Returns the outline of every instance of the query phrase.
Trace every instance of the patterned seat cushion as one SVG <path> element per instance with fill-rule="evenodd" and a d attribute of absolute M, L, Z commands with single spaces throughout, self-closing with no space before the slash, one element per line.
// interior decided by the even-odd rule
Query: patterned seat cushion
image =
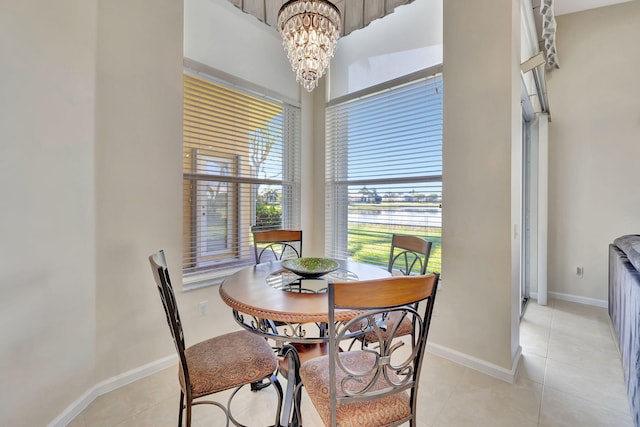
<path fill-rule="evenodd" d="M 381 330 L 381 334 L 384 340 L 387 340 L 390 333 L 398 322 L 401 322 L 397 330 L 394 335 L 394 337 L 398 337 L 412 334 L 413 327 L 410 318 L 406 316 L 401 319 L 402 313 L 397 311 L 393 311 L 395 312 L 390 312 L 388 316 L 383 323 L 386 325 L 386 330 Z M 375 333 L 371 332 L 365 336 L 366 341 L 370 343 L 378 341 L 378 337 Z"/>
<path fill-rule="evenodd" d="M 337 409 L 337 424 L 342 427 L 386 426 L 400 420 L 407 419 L 411 414 L 410 400 L 408 392 L 402 391 L 393 395 L 369 401 L 338 404 Z M 329 356 L 323 356 L 311 360 L 301 365 L 300 376 L 310 398 L 325 425 L 329 425 L 330 414 L 329 391 Z M 375 363 L 375 356 L 369 352 L 363 351 L 340 352 L 340 357 L 344 366 L 355 371 L 362 371 Z M 338 369 L 336 375 L 338 385 L 346 375 Z M 387 385 L 383 382 L 379 381 L 373 386 L 373 390 L 379 390 Z"/>
<path fill-rule="evenodd" d="M 379 329 L 383 340 L 387 340 L 391 332 L 399 320 L 400 322 L 398 328 L 394 335 L 394 337 L 406 336 L 412 334 L 413 327 L 410 318 L 406 316 L 400 321 L 402 314 L 403 313 L 396 311 L 388 313 L 388 317 L 383 322 L 379 323 L 380 325 L 384 324 L 385 325 L 384 329 Z M 365 341 L 368 343 L 378 342 L 378 335 L 374 332 L 369 332 L 364 337 Z M 350 332 L 357 332 L 362 328 L 366 328 L 366 322 L 362 321 L 362 326 L 354 325 L 349 328 Z M 380 316 L 375 317 L 379 318 Z"/>
<path fill-rule="evenodd" d="M 273 350 L 264 338 L 247 331 L 238 331 L 219 336 L 198 343 L 186 349 L 185 353 L 194 398 L 229 389 L 260 380 L 269 376 L 276 370 L 277 360 Z M 180 365 L 179 378 L 182 389 L 185 390 L 184 374 Z"/>

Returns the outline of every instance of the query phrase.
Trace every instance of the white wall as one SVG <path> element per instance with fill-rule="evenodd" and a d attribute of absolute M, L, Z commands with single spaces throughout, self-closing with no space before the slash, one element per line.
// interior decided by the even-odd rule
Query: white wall
<path fill-rule="evenodd" d="M 640 2 L 635 1 L 618 5 L 557 17 L 557 46 L 561 68 L 549 74 L 548 89 L 551 107 L 551 122 L 549 126 L 549 291 L 607 302 L 608 246 L 619 235 L 640 233 L 639 162 L 640 150 L 640 80 L 637 75 L 640 65 Z M 584 277 L 580 280 L 576 275 L 576 266 L 584 266 Z"/>
<path fill-rule="evenodd" d="M 442 353 L 463 354 L 467 364 L 478 359 L 481 370 L 494 369 L 494 374 L 508 378 L 513 375 L 518 349 L 517 323 L 518 303 L 518 287 L 512 276 L 512 245 L 517 245 L 512 236 L 512 144 L 520 139 L 521 114 L 520 109 L 520 9 L 518 0 L 501 0 L 489 4 L 473 1 L 444 3 L 444 72 L 443 211 L 443 247 L 442 266 L 443 284 L 440 292 L 432 326 L 431 343 L 441 347 Z"/>
<path fill-rule="evenodd" d="M 0 229 L 0 375 L 3 392 L 0 401 L 0 426 L 43 426 L 92 385 L 95 341 L 94 208 L 94 136 L 96 0 L 62 0 L 54 2 L 23 0 L 1 3 L 0 12 L 0 191 L 2 198 Z"/>
<path fill-rule="evenodd" d="M 182 237 L 182 168 L 182 2 L 173 0 L 106 0 L 100 2 L 98 13 L 96 112 L 96 265 L 96 381 L 103 380 L 171 354 L 173 348 L 147 258 L 149 254 L 161 248 L 166 250 L 176 288 L 180 289 Z"/>
<path fill-rule="evenodd" d="M 268 89 L 297 101 L 300 96 L 300 85 L 295 82 L 295 77 L 282 44 L 282 40 L 277 30 L 261 22 L 251 15 L 244 13 L 227 0 L 185 0 L 185 14 L 184 57 L 212 66 L 217 69 Z"/>
<path fill-rule="evenodd" d="M 182 2 L 173 0 L 97 1 L 67 0 L 53 3 L 26 1 L 3 5 L 0 15 L 0 52 L 3 58 L 0 85 L 0 169 L 3 200 L 2 217 L 0 325 L 2 329 L 0 375 L 5 392 L 0 405 L 0 425 L 47 425 L 102 381 L 175 353 L 146 256 L 160 248 L 167 249 L 178 287 L 180 282 L 181 222 L 182 48 Z M 196 317 L 197 300 L 217 295 L 217 289 L 178 295 L 187 329 L 187 339 L 192 342 L 218 332 L 214 317 Z M 229 315 L 229 322 L 221 322 L 223 329 L 233 323 Z"/>
<path fill-rule="evenodd" d="M 398 7 L 383 19 L 376 20 L 364 28 L 353 32 L 338 41 L 338 45 L 330 65 L 329 76 L 329 84 L 330 99 L 335 98 L 442 63 L 442 0 L 417 0 L 412 3 Z"/>

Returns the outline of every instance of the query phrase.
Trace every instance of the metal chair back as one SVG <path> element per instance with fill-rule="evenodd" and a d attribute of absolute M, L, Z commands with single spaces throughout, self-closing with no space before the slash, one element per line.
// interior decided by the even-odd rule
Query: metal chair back
<path fill-rule="evenodd" d="M 185 354 L 185 343 L 183 330 L 179 312 L 171 282 L 165 255 L 163 249 L 149 256 L 149 260 L 157 287 L 163 306 L 169 327 L 176 349 L 184 378 L 185 390 L 185 394 L 188 402 L 191 402 L 191 387 L 188 364 Z"/>
<path fill-rule="evenodd" d="M 408 393 L 409 397 L 403 416 L 383 425 L 399 425 L 408 421 L 415 425 L 417 392 L 428 333 L 434 306 L 439 274 L 433 274 L 420 276 L 404 276 L 357 282 L 339 282 L 329 285 L 328 291 L 329 309 L 329 342 L 330 426 L 336 425 L 338 407 L 347 404 L 362 404 L 368 401 L 387 398 L 402 393 Z M 353 340 L 354 326 L 360 327 L 360 334 L 376 334 L 378 345 L 353 352 L 342 352 L 340 344 L 343 340 Z M 390 326 L 384 323 L 390 313 L 397 313 L 402 317 L 410 320 L 417 332 L 409 339 L 413 341 L 408 345 L 401 341 L 395 340 L 398 323 Z M 362 314 L 347 321 L 339 321 L 341 309 L 364 310 Z M 351 359 L 367 361 L 357 365 L 342 363 Z M 370 411 L 371 407 L 359 407 L 363 413 Z M 350 410 L 357 410 L 354 405 Z M 398 400 L 390 399 L 397 404 Z"/>
<path fill-rule="evenodd" d="M 275 416 L 276 424 L 279 423 L 282 389 L 274 373 L 278 363 L 276 357 L 268 343 L 258 335 L 242 330 L 219 335 L 196 343 L 186 348 L 183 330 L 175 296 L 171 283 L 164 251 L 160 250 L 148 257 L 179 358 L 179 380 L 181 385 L 180 402 L 180 410 L 177 425 L 182 426 L 183 413 L 186 409 L 186 425 L 191 427 L 192 409 L 194 405 L 207 404 L 216 406 L 222 410 L 229 426 L 229 421 L 236 425 L 240 425 L 231 413 L 231 401 L 243 385 L 256 383 L 267 379 L 274 386 L 278 399 Z M 234 388 L 226 406 L 214 400 L 202 400 L 203 397 Z"/>
<path fill-rule="evenodd" d="M 254 231 L 253 234 L 255 262 L 259 264 L 266 261 L 279 260 L 294 258 L 300 258 L 302 255 L 302 230 L 267 230 L 265 231 Z"/>
<path fill-rule="evenodd" d="M 423 275 L 426 273 L 431 250 L 433 243 L 416 236 L 408 235 L 393 234 L 392 239 L 388 267 L 388 272 L 400 271 L 402 275 L 411 275 L 416 274 Z"/>

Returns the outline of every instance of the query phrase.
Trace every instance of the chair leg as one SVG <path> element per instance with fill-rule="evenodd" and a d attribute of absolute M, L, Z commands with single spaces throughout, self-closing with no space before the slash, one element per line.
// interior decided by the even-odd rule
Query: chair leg
<path fill-rule="evenodd" d="M 192 404 L 191 399 L 187 399 L 186 406 L 186 427 L 191 427 L 191 426 Z"/>
<path fill-rule="evenodd" d="M 283 391 L 280 383 L 278 379 L 276 374 L 274 374 L 268 379 L 273 386 L 276 392 L 278 399 L 277 408 L 276 406 L 275 422 L 274 426 L 282 426 L 280 421 L 282 408 L 283 398 Z"/>
<path fill-rule="evenodd" d="M 182 419 L 184 407 L 184 393 L 185 392 L 181 391 L 180 396 L 179 416 L 178 423 L 178 427 L 182 427 Z"/>
<path fill-rule="evenodd" d="M 287 388 L 285 396 L 282 414 L 282 425 L 294 427 L 301 426 L 300 412 L 299 410 L 301 399 L 299 386 L 301 382 L 299 374 L 300 360 L 296 348 L 289 344 L 285 344 L 280 350 L 279 356 L 287 361 Z"/>
<path fill-rule="evenodd" d="M 301 401 L 301 390 L 304 384 L 300 383 L 295 387 L 295 394 L 293 415 L 291 419 L 291 427 L 302 427 Z"/>
<path fill-rule="evenodd" d="M 295 395 L 294 408 L 292 421 L 295 426 L 302 426 L 302 419 L 300 410 L 301 406 L 301 399 L 302 395 L 301 391 L 302 383 L 300 383 L 296 388 Z"/>

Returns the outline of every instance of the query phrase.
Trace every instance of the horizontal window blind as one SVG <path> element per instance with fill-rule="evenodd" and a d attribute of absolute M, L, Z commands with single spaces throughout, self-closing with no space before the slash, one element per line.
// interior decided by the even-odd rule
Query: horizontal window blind
<path fill-rule="evenodd" d="M 417 235 L 433 242 L 428 271 L 440 271 L 441 236 L 442 164 L 442 75 L 438 73 L 409 83 L 329 106 L 326 113 L 327 158 L 326 165 L 326 244 L 329 256 L 351 259 L 386 266 L 388 261 L 392 233 Z"/>
<path fill-rule="evenodd" d="M 300 115 L 299 108 L 238 89 L 214 80 L 184 74 L 183 164 L 183 275 L 188 276 L 253 263 L 252 229 L 298 228 L 300 223 Z"/>

